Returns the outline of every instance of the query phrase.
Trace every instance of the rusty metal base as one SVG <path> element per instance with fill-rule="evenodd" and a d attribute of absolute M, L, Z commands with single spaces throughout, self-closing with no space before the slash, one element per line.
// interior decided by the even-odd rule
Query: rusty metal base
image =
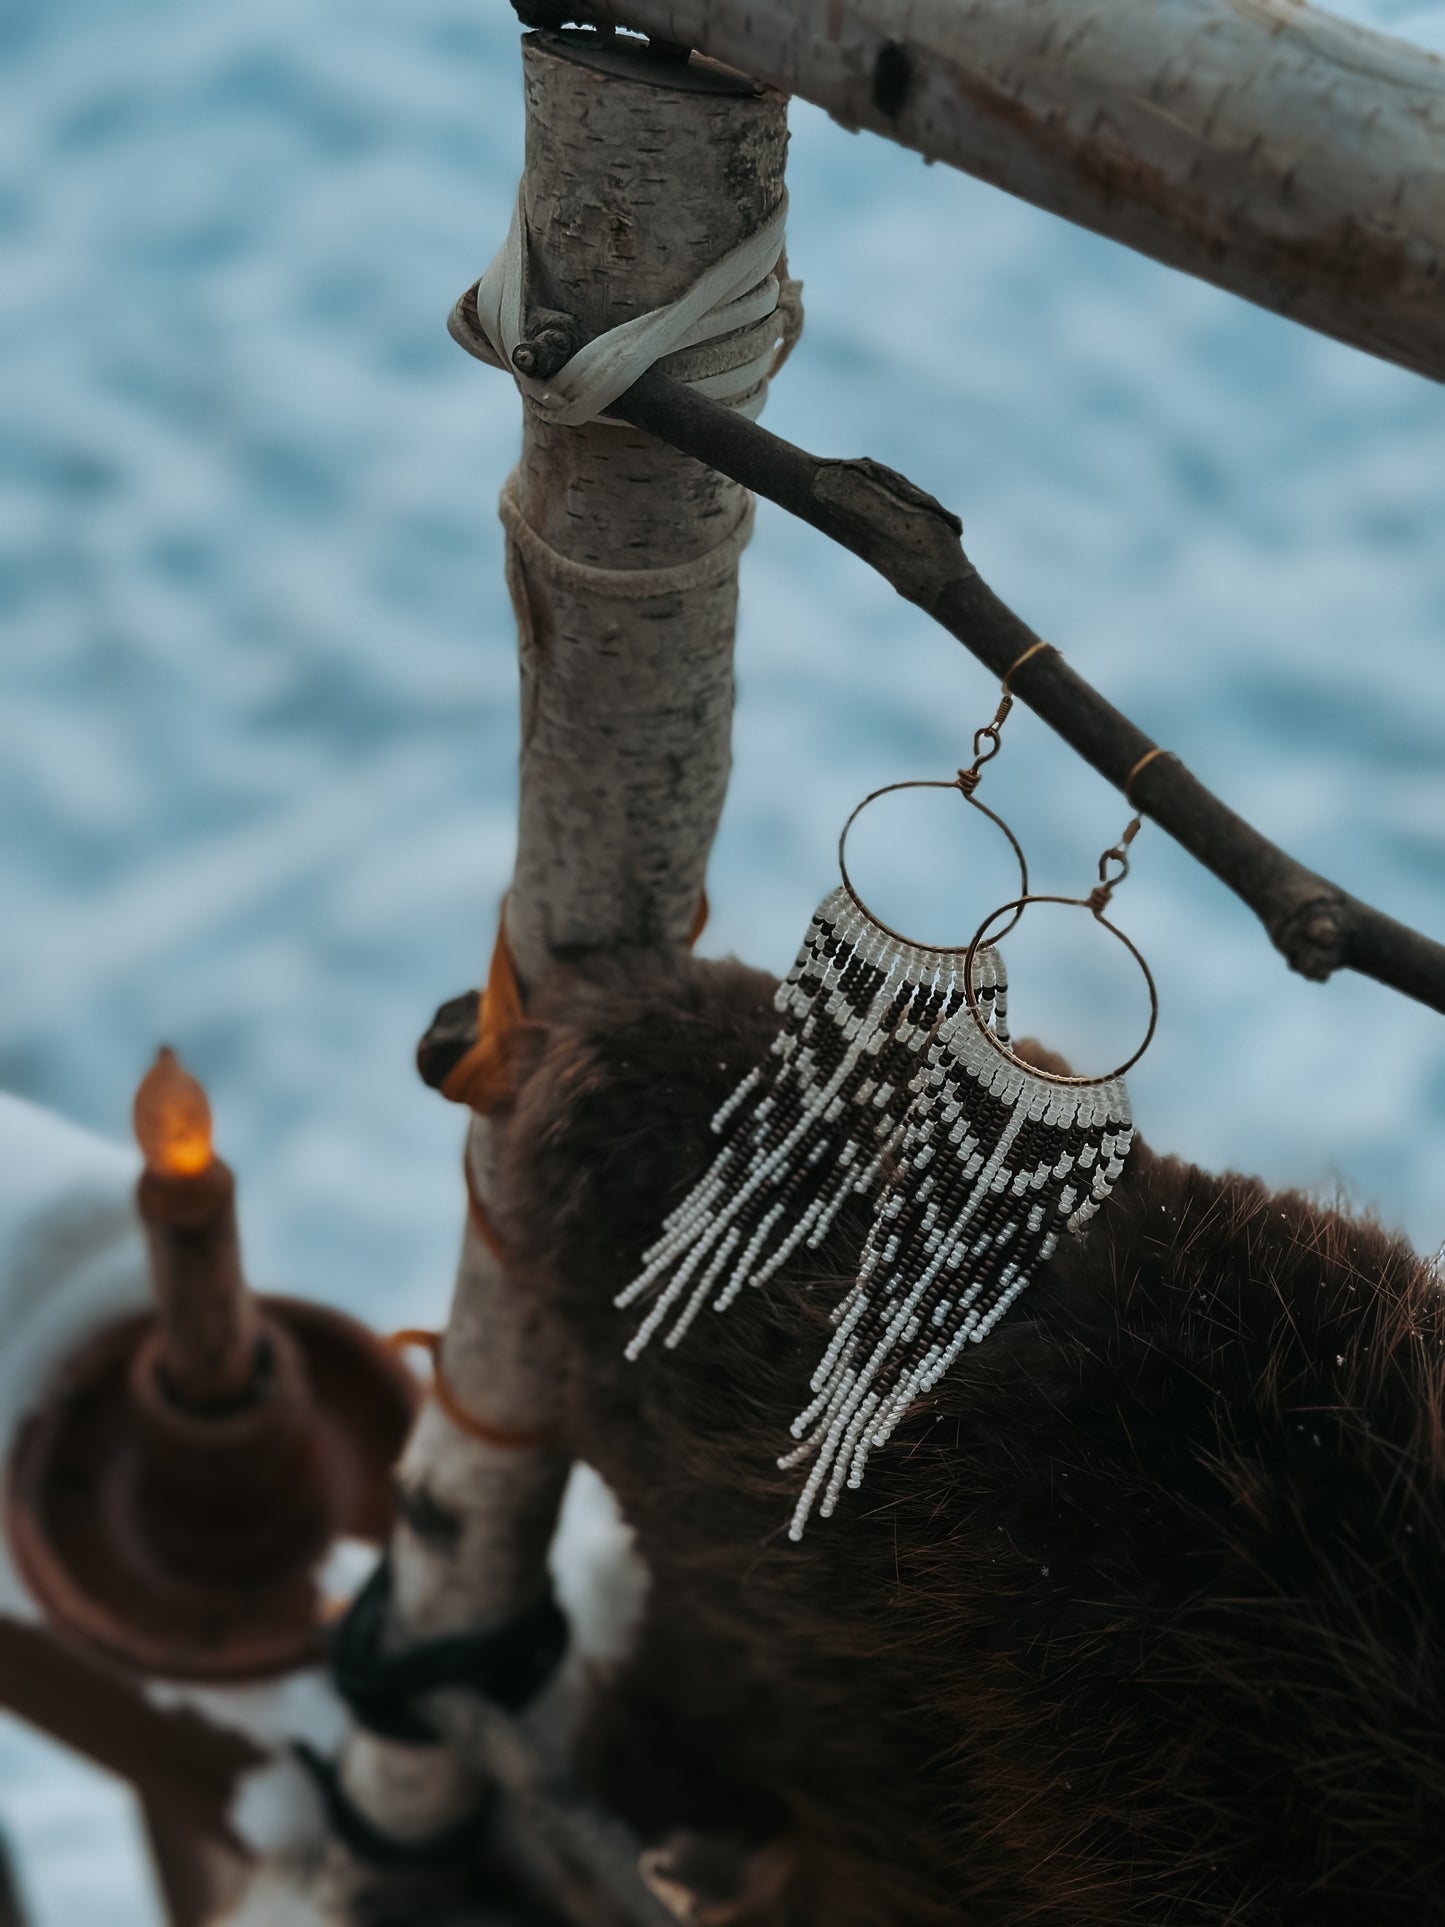
<path fill-rule="evenodd" d="M 22 1575 L 57 1631 L 147 1674 L 180 1679 L 242 1679 L 274 1674 L 316 1660 L 321 1650 L 325 1606 L 315 1576 L 330 1547 L 342 1537 L 381 1542 L 392 1524 L 390 1472 L 410 1428 L 419 1388 L 396 1356 L 358 1322 L 312 1302 L 260 1298 L 263 1337 L 256 1397 L 219 1415 L 186 1412 L 165 1393 L 153 1316 L 128 1317 L 98 1334 L 63 1365 L 40 1407 L 22 1426 L 11 1461 L 7 1498 L 8 1532 Z"/>

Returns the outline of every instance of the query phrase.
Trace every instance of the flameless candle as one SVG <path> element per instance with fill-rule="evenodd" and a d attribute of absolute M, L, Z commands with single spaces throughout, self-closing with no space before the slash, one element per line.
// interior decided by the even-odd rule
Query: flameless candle
<path fill-rule="evenodd" d="M 380 1542 L 391 1525 L 390 1472 L 415 1409 L 418 1388 L 386 1344 L 338 1311 L 292 1298 L 251 1295 L 242 1278 L 232 1173 L 214 1154 L 207 1096 L 167 1048 L 162 1050 L 136 1093 L 133 1125 L 146 1162 L 135 1196 L 149 1245 L 156 1308 L 96 1329 L 68 1356 L 19 1430 L 9 1464 L 8 1519 L 11 1545 L 30 1591 L 67 1635 L 127 1665 L 168 1678 L 243 1679 L 315 1662 L 323 1650 L 328 1554 L 346 1541 Z"/>
<path fill-rule="evenodd" d="M 209 1106 L 202 1086 L 181 1065 L 172 1050 L 163 1048 L 135 1094 L 134 1130 L 146 1163 L 137 1191 L 137 1206 L 146 1230 L 162 1336 L 161 1369 L 166 1389 L 178 1403 L 194 1411 L 239 1405 L 251 1395 L 256 1377 L 258 1326 L 256 1308 L 243 1280 L 236 1221 L 234 1175 L 213 1153 Z"/>

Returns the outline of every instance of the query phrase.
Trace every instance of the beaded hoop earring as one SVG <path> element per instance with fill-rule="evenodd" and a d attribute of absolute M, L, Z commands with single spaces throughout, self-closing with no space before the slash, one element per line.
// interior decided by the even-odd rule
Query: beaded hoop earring
<path fill-rule="evenodd" d="M 1065 1232 L 1078 1233 L 1099 1208 L 1122 1170 L 1134 1132 L 1123 1073 L 1139 1060 L 1154 1035 L 1159 1007 L 1154 979 L 1138 947 L 1103 913 L 1128 870 L 1127 850 L 1142 822 L 1136 815 L 1118 843 L 1100 857 L 1098 886 L 1087 898 L 1023 895 L 989 913 L 966 950 L 961 1003 L 938 1027 L 912 1085 L 913 1099 L 899 1137 L 896 1175 L 884 1193 L 862 1257 L 857 1283 L 835 1314 L 836 1333 L 811 1382 L 815 1397 L 792 1425 L 800 1445 L 778 1462 L 784 1467 L 813 1460 L 789 1530 L 796 1541 L 814 1508 L 829 1517 L 844 1487 L 860 1486 L 870 1452 L 884 1445 L 911 1405 L 938 1384 L 968 1342 L 981 1342 L 1026 1288 Z M 1117 1069 L 1099 1078 L 1044 1071 L 1018 1055 L 993 1028 L 986 1003 L 973 991 L 970 968 L 991 950 L 986 935 L 997 921 L 1041 902 L 1084 908 L 1125 946 L 1143 971 L 1151 1003 L 1144 1043 Z"/>
<path fill-rule="evenodd" d="M 900 1138 L 921 1053 L 940 1025 L 967 1007 L 964 978 L 971 973 L 972 1007 L 1006 1040 L 1006 987 L 1001 962 L 993 945 L 933 946 L 913 943 L 873 914 L 855 887 L 845 861 L 848 833 L 861 811 L 882 795 L 910 787 L 955 790 L 1004 834 L 1018 862 L 1024 897 L 1029 891 L 1026 860 L 1013 832 L 975 796 L 984 766 L 995 756 L 1012 700 L 1006 677 L 997 712 L 974 736 L 974 763 L 951 780 L 922 779 L 884 786 L 863 799 L 845 821 L 839 840 L 840 884 L 818 906 L 792 970 L 774 998 L 782 1023 L 766 1062 L 750 1071 L 711 1121 L 724 1144 L 692 1191 L 664 1222 L 659 1238 L 644 1254 L 641 1272 L 614 1300 L 624 1309 L 657 1292 L 625 1355 L 634 1360 L 670 1319 L 663 1343 L 676 1347 L 711 1295 L 718 1311 L 728 1308 L 747 1285 L 762 1285 L 802 1245 L 819 1246 L 850 1196 L 877 1196 Z"/>

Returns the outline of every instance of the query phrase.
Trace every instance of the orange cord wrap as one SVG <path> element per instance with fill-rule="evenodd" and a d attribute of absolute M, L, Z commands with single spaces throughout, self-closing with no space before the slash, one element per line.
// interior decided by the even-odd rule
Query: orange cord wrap
<path fill-rule="evenodd" d="M 441 1082 L 441 1094 L 451 1101 L 463 1104 L 485 1116 L 510 1104 L 516 1095 L 521 1048 L 528 1038 L 540 1035 L 544 1027 L 528 1022 L 507 937 L 504 906 L 490 963 L 486 988 L 479 998 L 476 1040 Z M 470 1223 L 480 1240 L 499 1264 L 507 1265 L 507 1252 L 474 1181 L 469 1158 L 464 1154 L 463 1162 Z M 691 949 L 704 929 L 710 912 L 705 888 L 685 943 Z M 451 1415 L 450 1394 L 438 1391 L 439 1401 Z"/>
<path fill-rule="evenodd" d="M 439 1086 L 443 1096 L 485 1115 L 505 1106 L 515 1097 L 521 1043 L 530 1035 L 540 1034 L 542 1027 L 528 1022 L 507 938 L 504 906 L 491 959 L 486 988 L 479 998 L 477 1038 Z M 705 889 L 686 939 L 687 948 L 693 948 L 708 920 L 709 906 Z"/>
<path fill-rule="evenodd" d="M 540 1027 L 528 1023 L 507 938 L 504 907 L 491 959 L 486 988 L 479 998 L 476 1040 L 441 1083 L 442 1095 L 485 1115 L 504 1106 L 515 1097 L 519 1046 L 527 1034 L 539 1032 Z"/>
<path fill-rule="evenodd" d="M 553 1431 L 521 1431 L 501 1427 L 479 1418 L 467 1410 L 457 1398 L 443 1372 L 441 1361 L 442 1333 L 409 1327 L 389 1335 L 384 1342 L 391 1348 L 400 1351 L 415 1348 L 425 1350 L 432 1359 L 433 1375 L 429 1391 L 452 1424 L 466 1435 L 497 1447 L 515 1449 L 539 1449 L 554 1445 L 558 1441 Z"/>

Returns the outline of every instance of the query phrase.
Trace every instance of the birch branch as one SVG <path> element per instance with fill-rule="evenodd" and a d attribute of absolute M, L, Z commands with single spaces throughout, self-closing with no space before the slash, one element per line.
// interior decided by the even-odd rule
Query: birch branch
<path fill-rule="evenodd" d="M 729 769 L 738 560 L 751 506 L 741 487 L 650 436 L 611 426 L 562 427 L 527 413 L 519 468 L 504 495 L 508 576 L 519 636 L 522 710 L 518 853 L 506 910 L 508 942 L 524 994 L 561 959 L 583 950 L 686 941 L 694 925 Z M 607 49 L 529 35 L 522 44 L 526 113 L 525 195 L 534 248 L 527 294 L 536 308 L 563 310 L 595 333 L 676 299 L 706 267 L 765 223 L 782 197 L 787 103 L 742 77 L 626 43 Z M 459 1428 L 435 1399 L 425 1407 L 401 1463 L 386 1645 L 457 1632 L 487 1632 L 520 1619 L 548 1589 L 547 1554 L 568 1472 L 565 1368 L 556 1340 L 471 1220 L 467 1226 L 441 1362 L 456 1403 L 491 1428 L 555 1440 L 522 1447 L 490 1443 Z M 412 1840 L 451 1821 L 476 1793 L 467 1745 L 429 1752 L 361 1732 L 342 1759 L 342 1787 L 375 1827 Z M 679 372 L 746 365 L 773 339 L 769 320 L 673 358 Z M 467 1152 L 472 1188 L 484 1207 L 491 1196 L 505 1114 L 473 1118 Z M 629 1875 L 615 1918 L 658 1918 L 639 1875 Z M 468 1731 L 467 1694 L 437 1718 L 454 1738 Z"/>
<path fill-rule="evenodd" d="M 1445 1013 L 1445 947 L 1384 914 L 1299 864 L 1216 797 L 1172 754 L 1155 757 L 1130 786 L 1130 774 L 1157 745 L 1082 678 L 1055 649 L 1033 655 L 1012 680 L 1012 691 L 1082 757 L 1252 909 L 1292 969 L 1317 982 L 1344 967 L 1371 977 L 1434 1009 Z M 962 547 L 960 519 L 897 472 L 868 459 L 841 460 L 818 458 L 697 395 L 654 368 L 611 405 L 611 412 L 784 507 L 857 555 L 939 623 L 1000 679 L 1041 638 L 985 584 Z M 478 359 L 493 361 L 476 323 L 474 295 L 468 290 L 452 313 L 451 332 Z"/>
<path fill-rule="evenodd" d="M 1437 380 L 1445 378 L 1445 63 L 1423 50 L 1290 0 L 898 0 L 582 0 L 575 6 L 535 0 L 522 13 L 536 23 L 581 19 L 640 31 L 697 49 L 821 107 L 849 128 L 870 129 L 1282 315 Z"/>
<path fill-rule="evenodd" d="M 532 540 L 508 539 L 507 572 L 520 634 L 523 709 L 518 857 L 507 912 L 509 942 L 523 986 L 537 983 L 557 958 L 583 949 L 686 940 L 697 910 L 729 765 L 737 552 L 688 594 L 612 594 L 606 572 L 675 568 L 724 547 L 747 513 L 743 489 L 651 438 L 603 426 L 567 428 L 527 415 L 515 503 Z M 527 105 L 526 184 L 534 236 L 533 296 L 581 316 L 592 333 L 675 298 L 706 265 L 761 223 L 781 195 L 786 109 L 778 96 L 696 75 L 638 52 L 581 61 L 568 46 L 531 36 L 522 43 Z M 546 1584 L 545 1559 L 568 1457 L 493 1447 L 461 1435 L 431 1403 L 403 1459 L 404 1518 L 392 1550 L 397 1635 L 493 1628 L 527 1608 Z M 443 1358 L 456 1397 L 492 1423 L 517 1432 L 559 1427 L 565 1413 L 560 1364 L 494 1258 L 469 1226 Z M 496 1122 L 475 1120 L 469 1144 L 475 1187 L 489 1196 Z"/>

